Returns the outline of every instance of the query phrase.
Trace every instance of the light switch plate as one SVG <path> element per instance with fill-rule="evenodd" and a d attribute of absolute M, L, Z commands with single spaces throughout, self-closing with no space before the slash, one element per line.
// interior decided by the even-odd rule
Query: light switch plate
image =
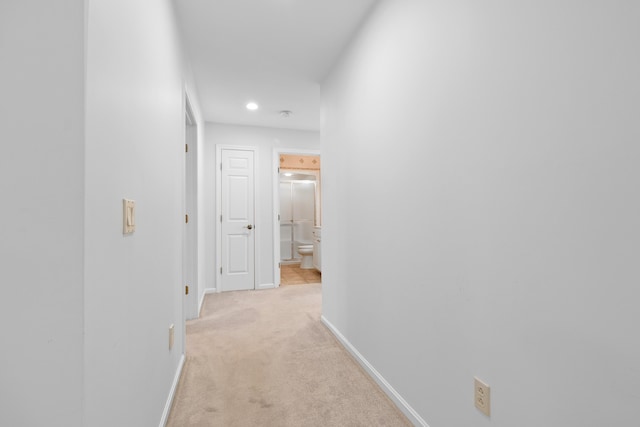
<path fill-rule="evenodd" d="M 135 232 L 135 200 L 123 199 L 123 234 L 129 234 Z"/>

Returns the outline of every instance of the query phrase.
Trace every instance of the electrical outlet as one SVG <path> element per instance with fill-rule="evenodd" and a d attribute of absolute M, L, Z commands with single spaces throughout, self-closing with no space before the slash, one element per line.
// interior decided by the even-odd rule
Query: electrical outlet
<path fill-rule="evenodd" d="M 490 416 L 490 387 L 486 384 L 477 378 L 474 378 L 474 395 L 475 407 L 479 409 L 483 413 L 487 416 Z"/>
<path fill-rule="evenodd" d="M 174 324 L 171 324 L 169 328 L 169 350 L 171 350 L 173 346 L 174 342 Z"/>

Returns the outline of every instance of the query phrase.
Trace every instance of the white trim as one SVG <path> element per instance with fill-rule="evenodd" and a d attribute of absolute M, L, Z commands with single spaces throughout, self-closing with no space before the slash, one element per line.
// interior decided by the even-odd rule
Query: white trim
<path fill-rule="evenodd" d="M 204 303 L 205 297 L 208 294 L 212 294 L 217 293 L 217 292 L 216 288 L 205 288 L 202 296 L 200 300 L 198 313 L 198 317 L 200 317 L 200 314 Z"/>
<path fill-rule="evenodd" d="M 215 163 L 216 177 L 215 206 L 216 214 L 214 219 L 215 225 L 216 253 L 215 275 L 216 279 L 216 288 L 217 292 L 221 292 L 221 282 L 222 282 L 220 270 L 221 266 L 221 222 L 220 220 L 221 212 L 221 156 L 222 146 L 216 143 L 216 156 L 214 161 Z"/>
<path fill-rule="evenodd" d="M 273 147 L 273 154 L 272 177 L 273 199 L 273 248 L 274 266 L 273 270 L 274 278 L 274 287 L 279 287 L 281 274 L 280 267 L 280 224 L 278 218 L 280 213 L 279 184 L 279 174 L 278 170 L 280 163 L 280 154 L 288 154 L 321 155 L 320 149 L 307 149 L 291 148 Z"/>
<path fill-rule="evenodd" d="M 398 408 L 401 411 L 406 415 L 415 426 L 430 427 L 421 417 L 384 378 L 359 352 L 334 325 L 323 316 L 321 316 L 322 323 L 335 335 L 338 340 L 345 348 L 381 388 L 385 392 Z"/>
<path fill-rule="evenodd" d="M 188 285 L 194 296 L 184 296 L 186 312 L 185 316 L 188 321 L 199 317 L 199 304 L 198 297 L 200 293 L 199 266 L 198 228 L 199 222 L 198 207 L 200 202 L 198 198 L 198 137 L 199 127 L 194 115 L 189 94 L 185 86 L 184 93 L 184 114 L 188 123 L 184 126 L 184 144 L 189 146 L 189 152 L 182 150 L 184 167 L 184 195 L 183 210 L 185 214 L 189 215 L 189 225 L 183 224 L 184 235 L 183 250 L 187 253 L 183 257 L 183 279 L 183 286 Z"/>
<path fill-rule="evenodd" d="M 254 230 L 254 273 L 253 290 L 257 289 L 258 281 L 259 280 L 258 276 L 260 269 L 260 245 L 262 232 L 261 228 L 256 231 L 257 227 L 256 226 L 259 220 L 260 206 L 259 187 L 258 189 L 260 166 L 260 159 L 258 147 L 245 148 L 242 149 L 248 149 L 252 150 L 254 155 L 253 164 L 254 168 L 253 173 L 253 190 L 254 212 L 254 224 L 253 222 Z"/>
<path fill-rule="evenodd" d="M 159 427 L 165 427 L 168 419 L 175 394 L 181 375 L 182 371 L 185 361 L 185 356 L 186 355 L 182 354 L 175 374 L 174 378 L 164 410 L 160 422 Z"/>
<path fill-rule="evenodd" d="M 197 126 L 197 123 L 190 100 L 191 96 L 188 89 L 185 84 L 184 92 L 185 90 L 185 115 L 188 122 L 188 125 L 193 126 Z"/>
<path fill-rule="evenodd" d="M 246 146 L 223 144 L 216 144 L 216 156 L 215 160 L 216 178 L 216 214 L 215 218 L 216 246 L 216 292 L 222 292 L 222 276 L 219 271 L 222 265 L 221 246 L 221 224 L 220 220 L 221 210 L 221 177 L 222 173 L 221 168 L 221 152 L 226 149 L 231 150 L 237 150 L 252 151 L 254 154 L 254 160 L 253 164 L 254 168 L 253 174 L 254 194 L 254 226 L 257 218 L 258 206 L 258 197 L 256 197 L 256 178 L 259 172 L 258 148 L 254 146 Z M 260 251 L 255 249 L 259 247 L 259 237 L 260 233 L 254 233 L 254 278 L 253 289 L 256 289 L 257 277 L 258 254 Z"/>
<path fill-rule="evenodd" d="M 198 319 L 200 316 L 203 305 L 206 293 L 207 293 L 206 290 L 205 290 L 200 298 L 200 300 L 198 306 Z"/>
<path fill-rule="evenodd" d="M 258 290 L 268 289 L 272 289 L 278 287 L 273 283 L 267 283 L 263 284 L 259 284 L 257 287 Z"/>

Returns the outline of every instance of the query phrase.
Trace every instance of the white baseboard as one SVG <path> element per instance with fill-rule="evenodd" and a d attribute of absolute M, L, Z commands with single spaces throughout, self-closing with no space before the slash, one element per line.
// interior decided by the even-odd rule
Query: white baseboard
<path fill-rule="evenodd" d="M 404 413 L 415 426 L 430 427 L 420 416 L 402 397 L 382 376 L 359 352 L 334 325 L 321 315 L 321 321 L 336 337 L 339 341 L 363 368 L 376 382 L 400 410 Z"/>
<path fill-rule="evenodd" d="M 185 356 L 186 355 L 182 354 L 176 371 L 172 385 L 170 391 L 160 422 L 159 427 L 165 427 L 168 420 L 169 415 L 175 394 L 178 385 L 185 360 Z"/>
<path fill-rule="evenodd" d="M 276 288 L 276 285 L 273 283 L 268 283 L 264 284 L 259 284 L 257 287 L 258 290 L 269 289 Z"/>
<path fill-rule="evenodd" d="M 198 317 L 199 319 L 200 315 L 204 301 L 206 293 L 207 293 L 206 290 L 205 290 L 200 298 L 199 304 L 198 307 Z"/>
<path fill-rule="evenodd" d="M 217 292 L 216 288 L 205 288 L 204 292 L 201 298 L 199 304 L 198 313 L 198 317 L 199 319 L 200 315 L 203 305 L 204 301 L 206 295 L 209 294 L 217 293 Z"/>

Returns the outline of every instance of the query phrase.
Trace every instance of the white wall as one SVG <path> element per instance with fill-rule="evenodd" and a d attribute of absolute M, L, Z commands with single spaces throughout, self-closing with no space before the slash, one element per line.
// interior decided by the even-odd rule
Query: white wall
<path fill-rule="evenodd" d="M 205 216 L 209 219 L 206 224 L 215 224 L 215 173 L 216 169 L 215 148 L 216 144 L 246 146 L 252 146 L 257 148 L 256 198 L 257 202 L 256 227 L 256 236 L 259 244 L 256 248 L 256 272 L 258 285 L 274 284 L 273 223 L 274 219 L 273 194 L 273 148 L 312 149 L 319 149 L 320 141 L 320 136 L 318 132 L 281 129 L 211 123 L 207 123 L 206 129 L 205 166 L 207 170 L 205 180 L 210 187 L 204 192 L 214 200 L 207 200 Z M 215 259 L 215 226 L 206 230 L 207 247 L 212 246 L 207 251 L 208 259 Z M 215 288 L 215 261 L 208 272 L 208 287 Z M 209 253 L 213 253 L 213 258 L 209 258 Z"/>
<path fill-rule="evenodd" d="M 85 426 L 158 426 L 183 349 L 182 256 L 184 144 L 184 99 L 183 69 L 171 0 L 145 0 L 133 2 L 122 0 L 96 0 L 89 3 L 88 15 L 86 144 L 85 331 Z M 135 234 L 127 236 L 122 235 L 122 198 L 135 199 L 137 212 Z M 168 328 L 172 323 L 176 326 L 175 346 L 171 352 L 168 348 Z"/>
<path fill-rule="evenodd" d="M 640 272 L 638 268 L 640 153 L 640 112 L 639 3 L 631 2 L 523 1 L 439 1 L 397 0 L 381 2 L 323 86 L 323 313 L 432 427 L 461 426 L 631 426 L 639 420 L 640 346 L 637 337 Z M 475 374 L 492 386 L 492 415 L 489 421 L 473 407 L 472 381 Z"/>
<path fill-rule="evenodd" d="M 0 138 L 2 146 L 0 161 L 0 194 L 2 198 L 0 214 L 0 321 L 3 327 L 0 358 L 0 426 L 82 426 L 83 247 L 84 215 L 83 117 L 84 101 L 84 0 L 40 1 L 3 0 L 0 4 Z"/>
<path fill-rule="evenodd" d="M 0 46 L 3 62 L 0 84 L 0 132 L 4 153 L 0 160 L 0 188 L 5 203 L 0 215 L 5 227 L 0 240 L 0 278 L 4 294 L 0 301 L 5 346 L 0 354 L 0 425 L 23 426 L 158 426 L 183 352 L 184 319 L 181 275 L 184 181 L 184 78 L 189 79 L 180 50 L 171 1 L 62 1 L 3 2 L 0 6 Z M 137 231 L 132 236 L 122 236 L 122 200 L 125 196 L 137 200 Z M 195 96 L 190 97 L 200 128 L 200 144 L 204 143 L 203 128 Z M 173 352 L 168 350 L 168 325 L 177 326 Z M 194 92 L 192 79 L 186 85 Z"/>

